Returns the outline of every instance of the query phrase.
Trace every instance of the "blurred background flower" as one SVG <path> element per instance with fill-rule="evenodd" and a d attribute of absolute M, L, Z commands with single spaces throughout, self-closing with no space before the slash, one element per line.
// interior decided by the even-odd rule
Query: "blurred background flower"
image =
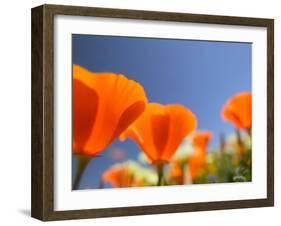
<path fill-rule="evenodd" d="M 118 162 L 126 160 L 126 154 L 125 150 L 119 147 L 112 147 L 114 148 L 110 148 L 108 154 L 107 152 L 107 157 L 114 161 L 114 162 Z"/>
<path fill-rule="evenodd" d="M 188 167 L 190 174 L 191 177 L 193 181 L 204 171 L 205 171 L 206 166 L 207 150 L 208 145 L 212 137 L 213 136 L 211 132 L 207 131 L 202 131 L 195 133 L 193 137 L 192 136 L 193 154 L 189 157 L 188 162 Z"/>
<path fill-rule="evenodd" d="M 251 129 L 252 125 L 252 98 L 251 93 L 247 92 L 241 92 L 231 97 L 226 103 L 223 108 L 222 113 L 222 118 L 226 121 L 228 121 L 234 125 L 237 129 L 245 129 L 247 130 Z"/>
<path fill-rule="evenodd" d="M 155 185 L 155 184 L 157 180 L 157 176 L 154 172 L 153 170 L 145 168 L 133 161 L 127 161 L 121 164 L 116 164 L 111 167 L 105 171 L 102 175 L 102 183 L 108 183 L 112 185 L 112 186 L 116 188 L 129 187 L 138 187 L 151 185 Z"/>

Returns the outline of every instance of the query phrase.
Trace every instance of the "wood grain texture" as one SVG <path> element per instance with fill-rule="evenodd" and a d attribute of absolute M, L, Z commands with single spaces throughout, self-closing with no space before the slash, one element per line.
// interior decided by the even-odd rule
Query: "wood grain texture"
<path fill-rule="evenodd" d="M 32 9 L 32 91 L 32 180 L 31 184 L 32 190 L 31 215 L 37 219 L 46 220 L 53 211 L 53 165 L 53 127 L 54 123 L 53 118 L 53 97 L 54 93 L 53 78 L 53 16 L 44 5 Z"/>
<path fill-rule="evenodd" d="M 130 10 L 68 6 L 52 5 L 44 5 L 32 9 L 32 117 L 32 198 L 31 202 L 32 206 L 31 212 L 32 216 L 43 221 L 106 217 L 135 215 L 173 213 L 178 212 L 212 210 L 272 206 L 274 203 L 274 21 L 270 19 L 204 15 Z M 267 199 L 262 199 L 196 203 L 186 203 L 166 205 L 114 208 L 64 211 L 54 211 L 54 142 L 53 138 L 54 134 L 54 120 L 53 116 L 54 108 L 54 70 L 53 54 L 54 50 L 54 15 L 64 15 L 87 16 L 118 18 L 165 21 L 188 22 L 231 25 L 252 26 L 265 27 L 267 30 L 267 101 Z"/>
<path fill-rule="evenodd" d="M 269 20 L 267 26 L 267 198 L 272 206 L 274 205 L 274 20 Z"/>
<path fill-rule="evenodd" d="M 32 96 L 32 139 L 32 153 L 31 160 L 32 164 L 31 169 L 32 174 L 31 181 L 31 215 L 36 218 L 43 219 L 43 210 L 44 206 L 43 195 L 44 191 L 43 190 L 43 164 L 44 160 L 43 153 L 43 5 L 32 10 L 32 45 L 31 49 L 32 53 Z"/>

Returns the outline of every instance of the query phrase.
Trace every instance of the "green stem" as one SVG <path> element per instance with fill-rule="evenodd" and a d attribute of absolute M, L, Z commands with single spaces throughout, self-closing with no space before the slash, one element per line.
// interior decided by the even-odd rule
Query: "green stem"
<path fill-rule="evenodd" d="M 81 178 L 83 174 L 83 173 L 86 168 L 88 164 L 91 159 L 91 158 L 87 156 L 77 155 L 76 154 L 77 160 L 77 171 L 75 179 L 73 185 L 73 190 L 77 190 L 79 187 Z"/>
<path fill-rule="evenodd" d="M 160 163 L 156 165 L 158 177 L 158 181 L 157 186 L 161 186 L 162 185 L 163 175 L 163 171 L 164 165 L 161 163 Z"/>
<path fill-rule="evenodd" d="M 239 145 L 243 147 L 243 145 L 240 132 L 237 128 L 236 130 L 237 140 Z"/>
<path fill-rule="evenodd" d="M 249 136 L 251 137 L 252 131 L 252 129 L 250 128 L 246 130 Z"/>
<path fill-rule="evenodd" d="M 220 136 L 220 149 L 221 153 L 224 153 L 225 149 L 225 137 L 224 133 L 221 133 Z"/>

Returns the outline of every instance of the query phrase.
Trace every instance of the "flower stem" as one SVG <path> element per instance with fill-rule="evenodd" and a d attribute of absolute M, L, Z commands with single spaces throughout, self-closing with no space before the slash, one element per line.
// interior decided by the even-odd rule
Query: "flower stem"
<path fill-rule="evenodd" d="M 161 186 L 162 184 L 163 178 L 164 180 L 163 175 L 163 171 L 164 165 L 160 163 L 156 165 L 158 177 L 158 181 L 157 186 Z"/>
<path fill-rule="evenodd" d="M 237 141 L 240 146 L 243 147 L 243 144 L 240 131 L 238 130 L 240 129 L 236 129 L 236 131 Z"/>
<path fill-rule="evenodd" d="M 241 153 L 242 155 L 245 151 L 245 146 L 242 140 L 241 133 L 239 129 L 236 129 L 237 143 L 238 141 L 239 149 L 240 157 L 241 159 Z"/>
<path fill-rule="evenodd" d="M 91 158 L 87 156 L 77 155 L 76 154 L 77 160 L 77 171 L 75 179 L 73 185 L 72 189 L 75 190 L 77 190 L 79 188 L 80 182 L 82 176 L 84 171 L 86 168 L 88 164 L 91 159 Z"/>
<path fill-rule="evenodd" d="M 249 136 L 250 137 L 251 137 L 252 131 L 252 129 L 250 128 L 246 130 Z"/>
<path fill-rule="evenodd" d="M 221 153 L 224 153 L 225 149 L 225 137 L 224 133 L 221 133 L 220 136 L 220 149 Z"/>

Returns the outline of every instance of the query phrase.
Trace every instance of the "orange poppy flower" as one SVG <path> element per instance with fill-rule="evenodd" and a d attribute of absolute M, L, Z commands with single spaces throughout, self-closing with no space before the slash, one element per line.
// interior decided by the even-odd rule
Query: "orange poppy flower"
<path fill-rule="evenodd" d="M 186 136 L 196 128 L 196 118 L 194 114 L 189 110 L 181 105 L 163 105 L 152 103 L 147 105 L 145 112 L 120 136 L 120 139 L 123 140 L 129 137 L 136 142 L 139 146 L 144 152 L 152 164 L 161 164 L 169 162 L 176 151 L 178 147 Z"/>
<path fill-rule="evenodd" d="M 184 174 L 183 167 L 180 162 L 176 161 L 173 161 L 170 168 L 169 175 L 169 176 L 172 180 L 173 181 L 177 183 L 178 184 L 183 184 L 184 182 Z"/>
<path fill-rule="evenodd" d="M 195 134 L 192 140 L 192 142 L 193 147 L 194 147 L 199 151 L 201 151 L 205 153 L 210 140 L 211 140 L 213 135 L 212 134 L 211 132 L 207 131 L 202 131 L 195 133 Z"/>
<path fill-rule="evenodd" d="M 119 75 L 111 73 L 93 73 L 77 65 L 73 65 L 73 146 L 75 154 L 91 156 L 95 156 L 101 152 L 133 122 L 142 114 L 145 109 L 147 100 L 143 87 L 135 81 L 127 79 L 124 75 Z"/>
<path fill-rule="evenodd" d="M 192 141 L 193 149 L 194 151 L 192 157 L 191 155 L 188 161 L 189 169 L 191 178 L 193 179 L 197 177 L 202 169 L 204 169 L 204 168 L 206 164 L 206 156 L 207 148 L 208 144 L 212 137 L 212 133 L 211 133 L 207 131 L 203 131 L 201 132 L 197 132 L 194 136 Z"/>
<path fill-rule="evenodd" d="M 252 125 L 252 97 L 251 93 L 247 92 L 242 92 L 235 95 L 228 100 L 224 106 L 222 110 L 222 117 L 225 121 L 229 121 L 231 123 L 238 129 L 251 129 Z"/>
<path fill-rule="evenodd" d="M 124 166 L 114 166 L 116 167 L 112 167 L 103 173 L 102 178 L 103 182 L 108 183 L 109 183 L 114 187 L 118 188 L 125 187 L 130 187 L 132 184 L 132 177 L 130 174 L 128 167 Z"/>

